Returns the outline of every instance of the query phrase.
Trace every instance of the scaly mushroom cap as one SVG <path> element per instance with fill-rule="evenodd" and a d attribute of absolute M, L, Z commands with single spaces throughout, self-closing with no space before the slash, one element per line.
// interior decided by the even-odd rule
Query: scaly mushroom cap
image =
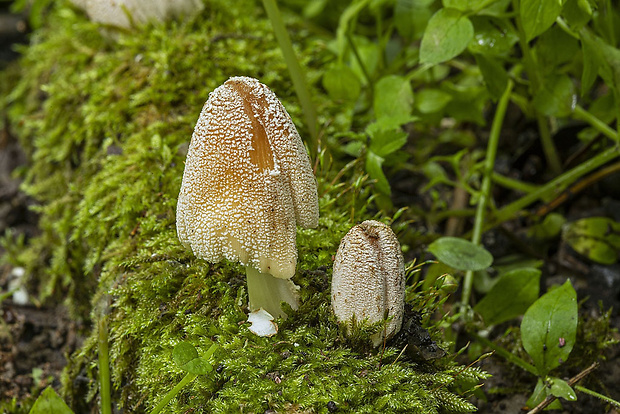
<path fill-rule="evenodd" d="M 304 145 L 290 117 L 273 92 L 255 79 L 246 77 L 233 77 L 211 93 L 201 112 L 190 143 L 177 208 L 177 230 L 180 241 L 192 250 L 196 256 L 214 263 L 224 258 L 241 263 L 279 278 L 289 278 L 294 275 L 297 260 L 296 237 L 296 224 L 308 228 L 318 226 L 318 200 L 316 183 Z"/>
<path fill-rule="evenodd" d="M 133 23 L 137 25 L 144 24 L 151 20 L 158 21 L 165 21 L 183 15 L 189 15 L 202 10 L 204 6 L 200 0 L 150 0 L 146 1 L 142 0 L 72 0 L 73 4 L 84 10 L 92 21 L 104 24 L 123 28 L 130 29 Z"/>
<path fill-rule="evenodd" d="M 378 221 L 369 220 L 353 227 L 341 241 L 334 261 L 331 296 L 334 313 L 339 321 L 349 323 L 354 316 L 357 322 L 367 321 L 371 324 L 383 320 L 386 315 L 392 317 L 386 328 L 386 338 L 390 337 L 400 329 L 404 310 L 405 279 L 404 270 L 404 262 L 399 242 L 390 227 Z M 383 332 L 372 337 L 376 347 L 383 339 Z"/>

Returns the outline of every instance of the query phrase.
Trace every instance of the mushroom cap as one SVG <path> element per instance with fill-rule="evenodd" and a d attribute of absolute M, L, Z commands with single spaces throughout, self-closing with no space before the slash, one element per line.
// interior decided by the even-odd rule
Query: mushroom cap
<path fill-rule="evenodd" d="M 180 241 L 198 257 L 214 263 L 224 258 L 235 261 L 280 278 L 289 278 L 294 275 L 297 260 L 296 237 L 296 224 L 308 228 L 318 226 L 318 199 L 316 182 L 305 147 L 290 117 L 273 92 L 266 86 L 255 79 L 247 77 L 233 77 L 211 93 L 201 112 L 190 143 L 177 206 L 177 230 Z"/>
<path fill-rule="evenodd" d="M 127 29 L 131 28 L 132 22 L 139 25 L 144 24 L 152 20 L 163 21 L 183 15 L 188 15 L 201 10 L 205 7 L 200 0 L 151 0 L 147 1 L 141 0 L 72 0 L 73 4 L 84 10 L 92 21 L 108 25 L 115 26 Z"/>
<path fill-rule="evenodd" d="M 405 280 L 404 269 L 404 261 L 398 239 L 389 226 L 377 221 L 369 220 L 353 227 L 342 240 L 338 249 L 333 266 L 332 288 L 331 292 L 332 306 L 337 319 L 342 322 L 349 322 L 354 318 L 360 322 L 366 320 L 370 324 L 382 321 L 386 315 L 392 317 L 386 328 L 386 337 L 390 337 L 400 329 L 404 311 Z M 384 336 L 382 332 L 372 337 L 376 347 Z"/>

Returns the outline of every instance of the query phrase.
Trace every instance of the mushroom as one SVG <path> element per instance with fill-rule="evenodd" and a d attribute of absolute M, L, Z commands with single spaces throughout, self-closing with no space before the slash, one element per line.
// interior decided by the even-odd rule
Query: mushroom
<path fill-rule="evenodd" d="M 352 228 L 341 241 L 334 261 L 331 293 L 332 305 L 335 315 L 340 322 L 348 324 L 347 329 L 350 334 L 354 323 L 375 323 L 388 319 L 383 330 L 371 337 L 374 346 L 378 346 L 383 340 L 388 339 L 400 330 L 403 318 L 405 287 L 404 262 L 399 242 L 390 227 L 378 221 L 368 220 Z"/>
<path fill-rule="evenodd" d="M 151 0 L 147 1 L 141 0 L 72 0 L 72 3 L 79 8 L 83 9 L 92 21 L 103 24 L 128 29 L 135 25 L 142 25 L 152 20 L 163 21 L 183 15 L 187 15 L 198 12 L 204 8 L 202 1 L 198 0 Z"/>
<path fill-rule="evenodd" d="M 296 224 L 310 229 L 318 225 L 318 199 L 316 182 L 305 147 L 290 117 L 273 92 L 258 80 L 247 77 L 232 77 L 211 93 L 203 108 L 195 128 L 188 151 L 177 207 L 177 231 L 180 241 L 198 257 L 214 263 L 224 258 L 242 263 L 246 268 L 250 310 L 263 309 L 276 317 L 285 316 L 281 308 L 281 301 L 285 301 L 294 309 L 298 308 L 298 288 L 290 279 L 295 273 L 297 259 L 296 238 Z"/>

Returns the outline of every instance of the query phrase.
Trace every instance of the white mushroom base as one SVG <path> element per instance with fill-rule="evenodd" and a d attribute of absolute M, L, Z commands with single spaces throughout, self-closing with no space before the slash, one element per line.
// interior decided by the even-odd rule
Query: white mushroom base
<path fill-rule="evenodd" d="M 281 307 L 281 302 L 287 302 L 295 311 L 299 306 L 299 294 L 298 293 L 299 287 L 293 283 L 290 279 L 277 278 L 267 273 L 262 273 L 251 266 L 246 266 L 246 271 L 250 310 L 254 311 L 262 308 L 275 317 L 287 317 Z"/>

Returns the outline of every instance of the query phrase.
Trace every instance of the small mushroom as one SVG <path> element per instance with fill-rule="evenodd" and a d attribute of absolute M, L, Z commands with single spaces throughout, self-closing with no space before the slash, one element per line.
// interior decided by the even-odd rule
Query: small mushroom
<path fill-rule="evenodd" d="M 295 273 L 297 259 L 296 236 L 296 224 L 309 229 L 318 225 L 318 199 L 316 182 L 305 147 L 290 117 L 273 92 L 266 86 L 255 79 L 247 77 L 233 77 L 211 93 L 201 112 L 190 143 L 177 206 L 177 230 L 180 241 L 198 257 L 213 263 L 225 258 L 231 261 L 237 261 L 246 266 L 250 310 L 262 308 L 275 317 L 285 316 L 281 308 L 281 301 L 285 301 L 295 310 L 298 306 L 298 288 L 290 279 Z"/>
<path fill-rule="evenodd" d="M 141 0 L 72 0 L 72 3 L 79 8 L 83 9 L 91 20 L 105 25 L 128 29 L 135 25 L 142 25 L 150 21 L 165 21 L 171 18 L 176 18 L 184 15 L 188 15 L 198 12 L 204 8 L 202 1 L 198 0 L 151 0 L 147 1 Z"/>
<path fill-rule="evenodd" d="M 353 227 L 341 241 L 334 261 L 331 296 L 334 313 L 339 321 L 348 324 L 347 328 L 350 334 L 353 323 L 367 323 L 372 324 L 390 318 L 382 331 L 372 336 L 373 344 L 377 346 L 400 330 L 403 318 L 405 286 L 404 261 L 399 243 L 396 236 L 389 226 L 377 221 L 369 220 Z"/>

